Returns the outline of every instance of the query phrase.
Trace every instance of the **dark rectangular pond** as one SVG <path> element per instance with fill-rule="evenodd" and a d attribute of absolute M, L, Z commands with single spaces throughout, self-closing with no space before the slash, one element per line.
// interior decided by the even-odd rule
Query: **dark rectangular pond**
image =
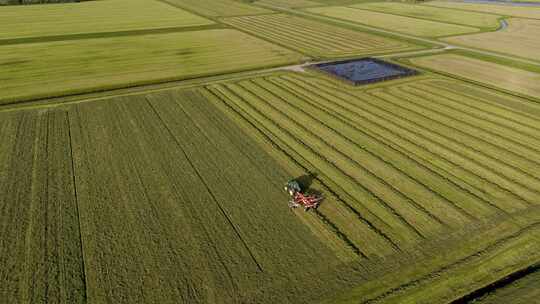
<path fill-rule="evenodd" d="M 396 64 L 373 58 L 360 58 L 362 59 L 357 59 L 342 61 L 316 64 L 311 67 L 320 70 L 333 76 L 351 83 L 355 85 L 367 84 L 377 82 L 404 77 L 418 74 L 418 72 L 414 70 Z"/>

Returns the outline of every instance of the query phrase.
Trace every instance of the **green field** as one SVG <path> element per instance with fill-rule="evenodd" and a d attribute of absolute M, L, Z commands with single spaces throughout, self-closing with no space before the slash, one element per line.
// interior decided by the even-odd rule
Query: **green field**
<path fill-rule="evenodd" d="M 305 9 L 309 12 L 321 15 L 354 22 L 388 30 L 392 30 L 397 32 L 416 36 L 427 37 L 435 37 L 457 35 L 467 33 L 472 33 L 480 30 L 467 26 L 452 24 L 395 15 L 376 12 L 348 7 L 323 7 L 321 8 L 311 8 Z"/>
<path fill-rule="evenodd" d="M 253 6 L 234 0 L 162 0 L 163 2 L 168 3 L 174 6 L 180 7 L 204 16 L 213 17 L 237 16 L 246 15 L 251 15 L 269 13 L 273 12 L 259 7 Z"/>
<path fill-rule="evenodd" d="M 5 104 L 17 100 L 32 99 L 128 86 L 139 84 L 183 79 L 298 62 L 302 57 L 298 54 L 234 30 L 223 29 L 215 30 L 109 38 L 18 45 L 0 46 L 0 66 L 5 71 L 0 77 L 1 102 Z M 51 71 L 51 66 L 57 67 Z"/>
<path fill-rule="evenodd" d="M 271 15 L 251 16 L 222 19 L 222 21 L 237 28 L 286 47 L 294 49 L 308 55 L 322 57 L 335 57 L 381 53 L 409 50 L 415 48 L 412 45 L 392 39 L 378 36 L 368 33 L 356 31 L 329 25 L 324 23 L 298 17 L 281 14 L 275 14 Z"/>
<path fill-rule="evenodd" d="M 466 12 L 449 9 L 432 7 L 428 6 L 401 3 L 379 2 L 374 2 L 355 5 L 351 7 L 362 9 L 370 10 L 416 18 L 469 26 L 481 28 L 495 29 L 499 27 L 498 16 L 494 15 L 474 12 Z"/>
<path fill-rule="evenodd" d="M 540 107 L 539 22 L 536 8 L 435 1 L 421 4 L 356 0 L 102 0 L 77 3 L 0 6 L 0 265 L 0 303 L 130 304 L 135 303 L 230 304 L 361 304 L 534 303 L 538 297 L 538 268 L 540 264 Z M 307 210 L 295 207 L 283 185 L 291 179 L 298 181 L 304 193 L 322 196 L 321 206 Z M 352 79 L 341 79 L 331 72 L 342 74 Z"/>
<path fill-rule="evenodd" d="M 212 24 L 214 22 L 171 6 L 159 1 L 149 0 L 107 0 L 105 1 L 90 1 L 82 3 L 59 4 L 44 6 L 37 5 L 0 7 L 0 39 L 52 36 L 74 34 L 108 32 L 115 32 L 133 30 L 195 26 Z"/>

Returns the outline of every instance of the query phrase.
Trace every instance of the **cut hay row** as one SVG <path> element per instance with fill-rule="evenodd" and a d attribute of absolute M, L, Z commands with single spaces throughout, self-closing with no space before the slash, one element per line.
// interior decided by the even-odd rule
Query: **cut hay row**
<path fill-rule="evenodd" d="M 26 5 L 7 7 L 2 7 L 0 11 L 0 39 L 53 36 L 88 33 L 116 32 L 132 30 L 195 26 L 212 24 L 212 21 L 179 9 L 175 9 L 164 3 L 153 0 L 110 0 L 106 1 L 90 1 L 79 3 L 47 5 L 38 5 L 34 6 Z"/>
<path fill-rule="evenodd" d="M 354 8 L 348 7 L 323 7 L 319 8 L 309 8 L 305 10 L 309 12 L 333 18 L 341 19 L 379 28 L 422 37 L 436 37 L 447 36 L 478 32 L 479 29 L 467 26 L 439 22 L 395 15 L 382 13 Z"/>
<path fill-rule="evenodd" d="M 283 14 L 228 18 L 221 20 L 225 23 L 274 42 L 310 55 L 317 56 L 334 56 L 361 55 L 379 52 L 400 51 L 411 49 L 413 47 L 405 43 L 363 32 L 355 31 L 302 18 Z"/>
<path fill-rule="evenodd" d="M 253 125 L 264 126 L 265 131 L 260 129 L 266 136 L 280 138 L 273 144 L 280 145 L 280 149 L 299 153 L 304 156 L 296 160 L 310 170 L 317 172 L 323 172 L 323 170 L 317 170 L 323 166 L 325 174 L 332 174 L 332 180 L 339 185 L 334 189 L 341 197 L 345 191 L 347 197 L 352 195 L 353 199 L 345 201 L 355 214 L 362 217 L 362 221 L 358 220 L 360 225 L 368 224 L 368 228 L 379 234 L 378 239 L 372 242 L 368 242 L 370 238 L 359 238 L 357 246 L 367 253 L 371 246 L 376 248 L 385 243 L 385 234 L 396 244 L 404 244 L 419 238 L 407 229 L 398 233 L 403 227 L 400 223 L 390 220 L 390 224 L 386 223 L 384 217 L 392 219 L 392 215 L 387 213 L 374 195 L 364 190 L 362 186 L 358 187 L 350 186 L 351 178 L 341 173 L 337 167 L 326 161 L 317 151 L 311 150 L 300 142 L 290 138 L 290 133 L 279 124 L 270 121 L 262 113 L 245 102 L 246 92 L 238 91 L 237 87 L 212 86 L 210 90 L 216 92 L 224 97 L 221 101 L 231 104 L 231 108 L 237 108 L 244 112 L 243 119 L 250 120 Z M 363 230 L 355 230 L 355 225 L 330 217 L 331 221 L 340 227 L 341 231 L 351 232 L 351 238 Z M 322 180 L 327 183 L 328 178 L 321 176 Z M 322 213 L 327 207 L 321 207 Z M 371 206 L 372 208 L 367 208 L 363 205 Z M 365 235 L 369 236 L 373 233 Z"/>
<path fill-rule="evenodd" d="M 262 165 L 245 156 L 265 153 L 255 144 L 239 145 L 249 137 L 238 133 L 231 121 L 214 122 L 210 103 L 197 92 L 170 91 L 142 97 L 118 98 L 112 102 L 79 105 L 70 110 L 78 192 L 89 296 L 98 301 L 129 301 L 136 298 L 159 302 L 204 303 L 234 302 L 242 295 L 259 287 L 266 282 L 287 278 L 294 281 L 308 269 L 317 269 L 316 261 L 325 260 L 330 264 L 339 262 L 334 252 L 297 217 L 286 208 L 286 196 L 269 176 L 287 176 L 281 172 L 269 173 L 281 168 L 269 159 Z M 237 136 L 236 142 L 229 140 L 233 133 Z"/>
<path fill-rule="evenodd" d="M 477 34 L 446 38 L 445 41 L 455 44 L 502 53 L 513 55 L 538 61 L 540 61 L 540 52 L 537 50 L 540 49 L 540 20 L 536 20 L 512 18 L 508 20 L 508 27 L 502 31 L 481 33 Z"/>
<path fill-rule="evenodd" d="M 366 3 L 350 6 L 356 8 L 370 10 L 393 14 L 406 16 L 420 19 L 424 19 L 441 22 L 483 28 L 495 29 L 499 27 L 499 20 L 500 16 L 489 14 L 474 12 L 467 12 L 463 11 L 459 12 L 451 9 L 432 7 L 428 6 L 403 3 L 389 2 L 373 2 L 371 3 Z"/>
<path fill-rule="evenodd" d="M 365 99 L 361 99 L 362 103 L 358 103 L 358 96 L 337 93 L 335 90 L 325 90 L 321 83 L 316 86 L 322 90 L 317 91 L 301 79 L 295 79 L 296 84 L 303 84 L 303 87 L 323 97 L 323 101 L 334 108 L 335 112 L 351 122 L 363 127 L 364 132 L 369 132 L 374 136 L 381 137 L 388 144 L 421 163 L 427 165 L 442 176 L 447 178 L 488 203 L 495 197 L 504 197 L 503 203 L 510 199 L 515 201 L 517 197 L 500 189 L 495 185 L 490 185 L 488 181 L 478 177 L 475 172 L 461 167 L 456 163 L 442 157 L 447 149 L 428 139 L 419 132 L 413 132 L 409 134 L 403 133 L 403 126 L 395 123 L 395 118 L 386 119 L 385 112 L 378 112 L 376 107 L 371 106 Z M 500 208 L 509 211 L 520 205 L 513 203 Z M 489 189 L 490 194 L 486 195 L 485 186 Z"/>
<path fill-rule="evenodd" d="M 167 3 L 173 6 L 180 7 L 204 16 L 213 17 L 241 16 L 244 15 L 253 15 L 269 13 L 273 11 L 238 1 L 234 0 L 158 0 Z"/>
<path fill-rule="evenodd" d="M 76 197 L 72 174 L 69 129 L 66 113 L 61 111 L 43 111 L 39 112 L 22 112 L 0 115 L 0 135 L 2 139 L 0 150 L 0 236 L 0 298 L 11 303 L 39 302 L 45 299 L 56 302 L 71 303 L 85 303 L 86 296 Z"/>
<path fill-rule="evenodd" d="M 478 3 L 471 3 L 452 1 L 430 1 L 432 2 L 426 3 L 426 5 L 444 8 L 450 8 L 462 10 L 489 13 L 507 16 L 520 17 L 525 18 L 540 19 L 540 7 L 528 6 L 522 7 L 524 6 L 498 4 Z M 531 2 L 529 1 L 521 1 L 524 2 Z"/>
<path fill-rule="evenodd" d="M 464 56 L 449 54 L 421 57 L 411 59 L 411 63 L 423 67 L 447 73 L 479 82 L 488 84 L 499 88 L 534 97 L 540 98 L 540 74 L 512 67 L 471 58 Z"/>
<path fill-rule="evenodd" d="M 225 29 L 96 39 L 21 45 L 0 46 L 0 67 L 10 76 L 0 81 L 0 104 L 12 103 L 18 101 L 102 90 L 212 75 L 299 62 L 303 57 L 299 54 L 235 30 Z"/>

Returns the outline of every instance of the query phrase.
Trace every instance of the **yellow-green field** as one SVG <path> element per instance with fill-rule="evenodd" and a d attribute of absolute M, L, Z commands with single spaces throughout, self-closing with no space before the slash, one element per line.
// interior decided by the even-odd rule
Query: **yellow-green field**
<path fill-rule="evenodd" d="M 18 6 L 0 7 L 0 39 L 48 36 L 87 33 L 114 32 L 132 30 L 195 26 L 211 24 L 214 22 L 201 17 L 171 6 L 159 1 L 149 0 L 108 0 L 106 1 L 91 1 L 79 3 L 60 4 L 41 6 Z"/>
<path fill-rule="evenodd" d="M 353 7 L 362 9 L 371 10 L 405 16 L 442 22 L 464 25 L 468 26 L 493 29 L 499 27 L 498 16 L 490 14 L 472 12 L 461 12 L 451 9 L 439 8 L 422 5 L 400 3 L 380 2 L 373 2 L 351 6 Z"/>
<path fill-rule="evenodd" d="M 309 12 L 335 18 L 359 23 L 371 26 L 416 36 L 427 37 L 435 37 L 455 35 L 478 32 L 477 28 L 467 26 L 451 24 L 394 15 L 370 11 L 347 7 L 323 7 L 319 8 L 311 8 L 305 9 Z"/>
<path fill-rule="evenodd" d="M 234 30 L 215 30 L 109 38 L 4 46 L 0 46 L 0 67 L 3 72 L 0 76 L 0 85 L 1 99 L 3 103 L 17 99 L 40 98 L 78 92 L 142 84 L 152 82 L 197 77 L 298 62 L 302 57 L 301 55 Z"/>
<path fill-rule="evenodd" d="M 426 5 L 447 8 L 451 8 L 463 10 L 489 13 L 501 15 L 527 18 L 540 19 L 540 7 L 534 7 L 530 6 L 522 7 L 510 5 L 486 4 L 479 4 L 459 2 L 439 1 L 434 1 L 426 3 Z"/>
<path fill-rule="evenodd" d="M 282 7 L 294 8 L 301 7 L 320 6 L 322 4 L 317 2 L 306 0 L 260 0 L 253 3 L 258 4 L 259 4 L 275 6 Z"/>
<path fill-rule="evenodd" d="M 222 19 L 224 23 L 231 25 L 239 29 L 269 40 L 273 42 L 299 51 L 309 55 L 323 57 L 361 55 L 377 53 L 384 53 L 394 51 L 401 51 L 414 49 L 414 46 L 407 43 L 388 38 L 378 36 L 368 33 L 342 28 L 311 20 L 294 16 L 283 14 L 274 14 L 270 15 L 251 16 Z"/>
<path fill-rule="evenodd" d="M 414 64 L 423 67 L 439 71 L 480 82 L 511 91 L 540 98 L 540 74 L 489 62 L 458 55 L 448 54 L 420 57 L 409 59 Z"/>
<path fill-rule="evenodd" d="M 508 27 L 502 31 L 482 33 L 477 34 L 446 38 L 445 41 L 461 45 L 503 53 L 536 60 L 540 60 L 540 20 L 522 19 L 513 18 L 508 20 Z"/>
<path fill-rule="evenodd" d="M 263 8 L 250 5 L 234 0 L 162 0 L 162 1 L 178 7 L 186 8 L 187 9 L 198 14 L 211 17 L 230 16 L 251 15 L 269 13 L 273 12 Z"/>

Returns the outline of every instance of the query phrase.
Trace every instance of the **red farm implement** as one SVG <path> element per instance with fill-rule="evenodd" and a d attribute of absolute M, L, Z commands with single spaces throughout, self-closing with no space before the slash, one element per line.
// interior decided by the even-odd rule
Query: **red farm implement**
<path fill-rule="evenodd" d="M 303 207 L 305 211 L 307 211 L 312 208 L 316 209 L 319 205 L 323 199 L 323 197 L 318 195 L 304 193 L 298 182 L 294 180 L 290 180 L 285 186 L 285 191 L 290 195 L 289 206 L 291 208 Z"/>

